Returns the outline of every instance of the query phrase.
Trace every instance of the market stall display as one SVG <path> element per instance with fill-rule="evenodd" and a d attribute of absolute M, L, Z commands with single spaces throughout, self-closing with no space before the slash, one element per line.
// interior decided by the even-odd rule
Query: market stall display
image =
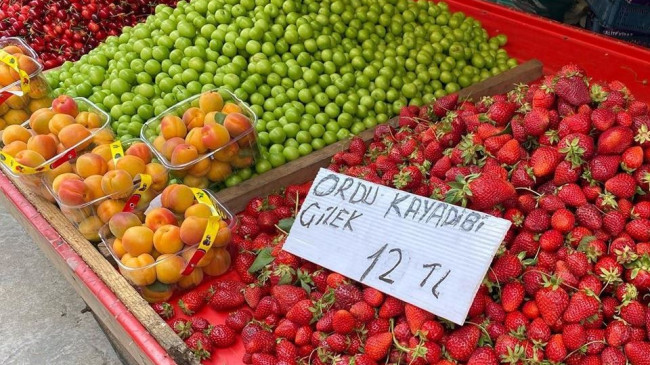
<path fill-rule="evenodd" d="M 646 212 L 649 111 L 644 51 L 478 1 L 441 3 L 397 1 L 248 1 L 195 0 L 172 8 L 162 6 L 144 23 L 111 38 L 77 62 L 47 74 L 57 99 L 24 110 L 26 116 L 2 131 L 2 166 L 16 186 L 0 175 L 3 198 L 25 223 L 34 237 L 89 303 L 130 363 L 363 364 L 496 364 L 500 363 L 645 364 L 648 350 L 648 237 L 650 215 Z M 396 214 L 415 218 L 429 202 L 446 201 L 457 211 L 502 218 L 511 225 L 488 270 L 492 250 L 476 283 L 486 274 L 467 316 L 452 319 L 417 308 L 404 293 L 379 292 L 363 276 L 347 278 L 316 257 L 310 262 L 282 248 L 321 167 L 415 196 L 407 206 L 392 205 Z M 5 47 L 5 54 L 15 54 L 6 67 L 37 55 Z M 491 32 L 516 29 L 504 51 L 505 36 L 489 38 L 483 26 Z M 398 264 L 378 277 L 385 282 L 399 281 Z M 538 54 L 545 64 L 533 60 L 518 66 L 508 53 L 524 61 Z M 540 52 L 543 40 L 558 42 L 552 51 Z M 369 272 L 382 256 L 382 249 L 369 257 Z M 324 246 L 330 238 L 326 232 L 314 242 Z M 321 215 L 319 222 L 330 224 L 331 213 Z M 583 47 L 581 53 L 564 52 L 574 46 Z M 599 46 L 584 46 L 592 40 L 603 40 Z"/>

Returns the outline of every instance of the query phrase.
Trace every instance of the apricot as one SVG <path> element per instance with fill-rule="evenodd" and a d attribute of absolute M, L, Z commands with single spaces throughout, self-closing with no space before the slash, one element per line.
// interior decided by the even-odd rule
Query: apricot
<path fill-rule="evenodd" d="M 208 158 L 204 158 L 204 159 L 199 161 L 187 170 L 188 174 L 191 175 L 198 177 L 202 177 L 208 174 L 209 171 L 211 166 L 211 160 Z"/>
<path fill-rule="evenodd" d="M 171 159 L 171 163 L 175 165 L 179 165 L 187 163 L 196 160 L 198 157 L 198 151 L 194 146 L 183 143 L 176 146 L 172 153 Z"/>
<path fill-rule="evenodd" d="M 208 188 L 210 182 L 206 176 L 200 177 L 192 175 L 186 175 L 183 180 L 183 184 L 187 185 L 187 186 L 195 188 L 204 189 Z"/>
<path fill-rule="evenodd" d="M 172 184 L 164 189 L 161 195 L 161 202 L 162 206 L 178 214 L 183 214 L 190 206 L 194 204 L 194 195 L 190 188 L 184 185 Z"/>
<path fill-rule="evenodd" d="M 38 110 L 43 109 L 47 109 L 51 104 L 51 100 L 48 98 L 40 98 L 36 99 L 33 99 L 29 101 L 28 107 L 30 112 L 33 113 Z"/>
<path fill-rule="evenodd" d="M 119 169 L 109 171 L 103 176 L 101 184 L 103 190 L 105 195 L 109 195 L 113 196 L 117 198 L 123 198 L 128 196 L 133 186 L 132 178 L 130 174 L 124 170 Z"/>
<path fill-rule="evenodd" d="M 96 146 L 92 151 L 92 153 L 99 155 L 107 162 L 112 161 L 112 155 L 110 147 L 107 143 L 102 145 Z"/>
<path fill-rule="evenodd" d="M 202 94 L 199 98 L 199 107 L 202 111 L 206 113 L 213 112 L 217 112 L 221 111 L 224 105 L 223 98 L 218 92 L 214 91 L 209 91 L 211 92 L 206 92 Z"/>
<path fill-rule="evenodd" d="M 158 281 L 150 285 L 140 288 L 142 297 L 149 303 L 154 303 L 168 301 L 172 296 L 174 292 L 174 289 L 172 285 L 164 284 Z"/>
<path fill-rule="evenodd" d="M 231 239 L 231 231 L 226 222 L 222 220 L 220 224 L 218 232 L 215 237 L 213 243 L 213 247 L 222 247 L 227 246 Z"/>
<path fill-rule="evenodd" d="M 24 54 L 23 50 L 18 46 L 12 45 L 8 45 L 3 48 L 3 50 L 6 52 L 13 55 L 22 54 Z"/>
<path fill-rule="evenodd" d="M 88 189 L 89 193 L 89 201 L 93 201 L 100 198 L 105 196 L 101 186 L 102 176 L 100 175 L 91 175 L 84 179 L 84 183 L 85 183 Z"/>
<path fill-rule="evenodd" d="M 213 259 L 216 253 L 217 252 L 213 249 L 209 249 L 206 253 L 198 262 L 196 266 L 198 268 L 203 267 L 209 264 Z M 191 247 L 183 251 L 182 255 L 185 260 L 189 262 L 196 252 L 197 251 L 197 247 Z"/>
<path fill-rule="evenodd" d="M 231 137 L 235 138 L 247 132 L 250 132 L 252 127 L 250 120 L 244 115 L 240 113 L 235 112 L 227 115 L 224 121 L 224 126 L 228 131 Z"/>
<path fill-rule="evenodd" d="M 193 271 L 189 275 L 185 275 L 181 277 L 177 284 L 182 289 L 187 289 L 195 287 L 199 285 L 203 279 L 204 276 L 202 268 L 196 266 Z"/>
<path fill-rule="evenodd" d="M 229 162 L 234 159 L 239 152 L 239 147 L 237 143 L 233 143 L 223 147 L 214 153 L 213 157 L 217 160 L 223 162 Z"/>
<path fill-rule="evenodd" d="M 49 125 L 50 121 L 55 114 L 55 113 L 50 110 L 46 108 L 42 108 L 44 109 L 39 109 L 32 114 L 29 119 L 29 123 L 30 127 L 35 133 L 40 134 L 46 134 L 50 133 Z"/>
<path fill-rule="evenodd" d="M 148 146 L 143 142 L 135 142 L 125 151 L 126 155 L 134 156 L 140 158 L 145 164 L 149 164 L 152 159 L 152 155 L 150 150 Z"/>
<path fill-rule="evenodd" d="M 141 220 L 139 219 L 137 215 L 131 212 L 118 212 L 111 217 L 108 223 L 111 233 L 116 237 L 120 239 L 122 238 L 126 230 L 132 227 L 141 226 L 142 224 Z"/>
<path fill-rule="evenodd" d="M 90 129 L 99 128 L 104 124 L 99 114 L 92 112 L 83 111 L 78 114 L 75 118 L 76 122 Z"/>
<path fill-rule="evenodd" d="M 71 173 L 63 173 L 57 176 L 53 179 L 52 185 L 52 189 L 54 193 L 58 195 L 61 183 L 65 181 L 70 179 L 82 181 L 81 177 L 80 177 L 76 174 L 69 172 Z"/>
<path fill-rule="evenodd" d="M 81 233 L 87 240 L 92 242 L 96 242 L 100 240 L 99 231 L 104 223 L 96 216 L 91 216 L 82 220 L 79 224 L 78 229 Z"/>
<path fill-rule="evenodd" d="M 167 184 L 169 180 L 168 173 L 164 166 L 160 164 L 155 162 L 151 162 L 145 166 L 145 172 L 143 173 L 150 175 L 152 178 L 152 182 L 151 189 L 158 192 L 162 191 Z"/>
<path fill-rule="evenodd" d="M 55 140 L 49 135 L 37 135 L 30 138 L 27 143 L 27 148 L 38 153 L 46 160 L 48 160 L 56 156 L 57 150 L 57 145 Z"/>
<path fill-rule="evenodd" d="M 122 237 L 122 243 L 127 253 L 136 256 L 145 253 L 150 253 L 153 248 L 153 231 L 147 227 L 141 225 L 127 228 Z"/>
<path fill-rule="evenodd" d="M 178 225 L 178 221 L 176 217 L 173 212 L 166 208 L 162 207 L 158 207 L 153 209 L 146 214 L 145 220 L 144 224 L 153 231 L 157 231 L 161 227 L 168 225 Z"/>
<path fill-rule="evenodd" d="M 27 107 L 29 98 L 24 96 L 12 95 L 14 96 L 9 97 L 5 102 L 9 108 L 14 109 L 24 109 Z"/>
<path fill-rule="evenodd" d="M 230 140 L 230 136 L 227 129 L 222 125 L 214 123 L 206 125 L 201 129 L 202 137 L 202 141 L 205 147 L 211 150 L 215 150 L 227 144 Z"/>
<path fill-rule="evenodd" d="M 77 104 L 73 98 L 69 96 L 65 95 L 60 95 L 52 101 L 52 110 L 56 113 L 60 113 L 69 115 L 75 118 L 79 113 L 79 109 Z"/>
<path fill-rule="evenodd" d="M 186 144 L 194 146 L 199 154 L 204 154 L 207 150 L 203 143 L 202 139 L 201 128 L 194 128 L 190 130 L 185 139 Z"/>
<path fill-rule="evenodd" d="M 156 260 L 157 264 L 155 265 L 157 277 L 160 282 L 167 284 L 173 284 L 179 281 L 182 276 L 181 272 L 182 272 L 186 265 L 186 261 L 182 257 L 172 254 L 161 254 Z"/>
<path fill-rule="evenodd" d="M 234 103 L 228 102 L 226 102 L 221 111 L 221 112 L 226 114 L 235 113 L 240 113 L 242 112 L 242 108 L 238 105 Z"/>
<path fill-rule="evenodd" d="M 163 147 L 166 141 L 164 137 L 165 136 L 159 135 L 154 139 L 152 143 L 154 147 L 157 151 L 162 153 L 163 149 Z"/>
<path fill-rule="evenodd" d="M 115 238 L 112 243 L 111 247 L 112 249 L 112 253 L 119 259 L 121 259 L 126 253 L 126 251 L 123 246 L 122 243 L 121 239 L 117 238 Z"/>
<path fill-rule="evenodd" d="M 29 116 L 29 114 L 25 111 L 21 109 L 11 109 L 2 116 L 5 121 L 7 125 L 18 125 L 28 120 Z"/>
<path fill-rule="evenodd" d="M 150 189 L 140 193 L 140 200 L 139 200 L 137 205 L 136 206 L 136 210 L 142 211 L 146 210 L 149 206 L 151 202 L 158 194 L 158 192 L 153 189 Z M 141 218 L 145 219 L 144 214 Z"/>
<path fill-rule="evenodd" d="M 223 181 L 232 174 L 232 169 L 230 164 L 216 160 L 213 160 L 209 171 L 207 175 L 208 179 L 213 182 L 221 182 Z"/>
<path fill-rule="evenodd" d="M 112 143 L 115 139 L 115 137 L 112 131 L 113 130 L 107 129 L 109 128 L 103 129 L 98 129 L 96 128 L 90 132 L 92 133 L 90 134 L 95 133 L 93 136 L 92 141 L 95 145 L 103 145 Z"/>
<path fill-rule="evenodd" d="M 254 161 L 254 160 L 253 156 L 237 155 L 230 162 L 233 167 L 239 169 L 248 167 L 252 165 Z"/>
<path fill-rule="evenodd" d="M 6 121 L 2 118 L 0 118 L 0 131 L 4 129 L 7 125 Z"/>
<path fill-rule="evenodd" d="M 79 124 L 72 124 L 62 128 L 60 132 L 57 135 L 62 145 L 66 148 L 75 148 L 78 152 L 88 147 L 93 141 L 89 138 L 91 135 L 91 131 Z"/>
<path fill-rule="evenodd" d="M 230 268 L 231 262 L 231 257 L 229 252 L 224 248 L 214 248 L 215 252 L 215 255 L 212 261 L 202 268 L 205 274 L 212 276 L 218 276 L 224 274 Z"/>
<path fill-rule="evenodd" d="M 193 107 L 186 110 L 182 116 L 182 120 L 186 126 L 187 130 L 190 130 L 194 128 L 201 128 L 204 124 L 205 112 L 198 108 Z"/>
<path fill-rule="evenodd" d="M 185 211 L 184 216 L 186 218 L 193 216 L 205 218 L 209 218 L 212 214 L 210 209 L 206 204 L 200 203 L 198 203 L 191 206 Z"/>
<path fill-rule="evenodd" d="M 66 179 L 59 184 L 58 191 L 58 196 L 59 200 L 64 204 L 71 206 L 76 206 L 81 205 L 89 201 L 90 194 L 87 187 L 83 181 L 84 180 L 70 179 Z"/>
<path fill-rule="evenodd" d="M 5 146 L 15 141 L 21 141 L 27 143 L 32 135 L 28 129 L 19 125 L 9 125 L 2 133 L 2 141 Z"/>
<path fill-rule="evenodd" d="M 72 170 L 72 165 L 68 162 L 66 161 L 54 169 L 47 171 L 43 172 L 43 176 L 46 182 L 51 184 L 53 182 L 55 178 L 65 173 L 72 173 L 73 169 Z"/>
<path fill-rule="evenodd" d="M 94 153 L 85 153 L 78 157 L 75 165 L 77 174 L 83 178 L 86 178 L 92 175 L 104 175 L 108 170 L 108 165 L 102 156 Z"/>
<path fill-rule="evenodd" d="M 161 153 L 167 160 L 171 161 L 173 151 L 177 146 L 185 143 L 185 140 L 179 137 L 175 137 L 173 138 L 165 141 L 162 147 Z"/>
<path fill-rule="evenodd" d="M 37 167 L 45 163 L 47 161 L 40 154 L 34 151 L 28 150 L 19 151 L 15 156 L 15 160 L 19 163 L 31 167 Z"/>
<path fill-rule="evenodd" d="M 129 269 L 120 266 L 120 273 L 133 284 L 139 286 L 144 286 L 152 284 L 156 281 L 156 270 L 154 266 L 155 260 L 150 254 L 146 253 L 139 255 L 135 257 L 127 252 L 120 260 L 121 263 Z"/>
<path fill-rule="evenodd" d="M 146 165 L 144 161 L 137 156 L 129 155 L 125 155 L 117 160 L 117 163 L 113 160 L 108 163 L 109 169 L 120 169 L 128 172 L 132 180 L 139 174 L 144 173 Z"/>
<path fill-rule="evenodd" d="M 27 145 L 25 142 L 16 140 L 6 145 L 2 148 L 2 151 L 10 155 L 11 156 L 15 156 L 19 152 L 27 149 Z"/>
<path fill-rule="evenodd" d="M 154 233 L 153 240 L 154 248 L 162 254 L 173 254 L 179 252 L 184 246 L 184 245 L 180 238 L 180 229 L 178 226 L 171 224 L 167 224 L 156 229 Z"/>
<path fill-rule="evenodd" d="M 185 138 L 187 132 L 187 128 L 185 124 L 182 119 L 176 116 L 168 115 L 163 117 L 160 124 L 160 129 L 161 133 L 166 140 L 176 137 Z"/>
<path fill-rule="evenodd" d="M 39 67 L 37 61 L 28 56 L 20 54 L 17 55 L 18 63 L 18 67 L 29 75 L 31 76 L 37 71 Z"/>
<path fill-rule="evenodd" d="M 30 87 L 31 88 L 28 94 L 28 96 L 34 99 L 43 99 L 47 101 L 49 106 L 52 100 L 48 95 L 50 89 L 46 79 L 39 74 L 38 76 L 31 78 Z"/>
<path fill-rule="evenodd" d="M 180 228 L 180 237 L 183 242 L 188 245 L 195 245 L 201 242 L 203 235 L 208 223 L 208 219 L 194 216 L 190 216 L 183 221 Z"/>
<path fill-rule="evenodd" d="M 93 212 L 92 207 L 86 207 L 82 208 L 74 207 L 68 207 L 62 204 L 59 208 L 66 218 L 77 225 L 85 219 L 91 216 L 93 216 Z"/>
<path fill-rule="evenodd" d="M 75 120 L 72 116 L 65 114 L 56 114 L 51 117 L 48 125 L 50 132 L 58 136 L 58 135 L 64 127 L 75 124 Z"/>
<path fill-rule="evenodd" d="M 116 214 L 122 212 L 123 208 L 124 210 L 125 202 L 121 200 L 108 199 L 101 202 L 97 208 L 97 216 L 101 219 L 103 223 L 108 223 L 111 218 Z"/>

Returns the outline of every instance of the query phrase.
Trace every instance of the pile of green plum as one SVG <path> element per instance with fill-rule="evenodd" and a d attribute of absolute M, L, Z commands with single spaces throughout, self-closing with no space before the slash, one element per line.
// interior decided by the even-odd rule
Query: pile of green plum
<path fill-rule="evenodd" d="M 256 163 L 256 172 L 260 173 L 386 121 L 406 105 L 420 105 L 516 66 L 517 62 L 501 48 L 508 41 L 505 35 L 490 38 L 478 21 L 459 12 L 451 13 L 446 4 L 419 0 L 193 0 L 178 2 L 177 7 L 158 6 L 154 15 L 134 27 L 124 27 L 122 35 L 112 37 L 75 63 L 66 62 L 59 70 L 49 73 L 48 79 L 55 93 L 86 97 L 111 114 L 114 129 L 120 137 L 128 139 L 139 135 L 144 122 L 184 99 L 215 87 L 225 87 L 249 105 L 259 118 L 256 128 L 264 157 Z"/>

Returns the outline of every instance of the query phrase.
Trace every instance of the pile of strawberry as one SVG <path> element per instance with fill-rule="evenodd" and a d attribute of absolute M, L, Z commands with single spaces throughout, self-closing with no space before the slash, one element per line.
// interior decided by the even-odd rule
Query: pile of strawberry
<path fill-rule="evenodd" d="M 334 156 L 330 169 L 377 183 L 462 205 L 507 219 L 513 223 L 471 307 L 465 324 L 458 327 L 425 311 L 298 258 L 281 249 L 291 220 L 307 193 L 309 185 L 288 187 L 283 194 L 253 200 L 239 216 L 240 225 L 232 237 L 236 251 L 233 266 L 243 282 L 223 282 L 216 290 L 200 294 L 198 306 L 208 305 L 219 311 L 232 311 L 224 326 L 242 338 L 246 352 L 243 364 L 334 364 L 338 365 L 389 364 L 487 364 L 650 365 L 650 199 L 650 120 L 647 103 L 638 102 L 620 82 L 592 83 L 580 68 L 571 65 L 533 85 L 521 85 L 510 93 L 468 103 L 451 94 L 424 108 L 406 107 L 399 116 L 399 127 L 379 126 L 369 147 L 359 139 L 352 139 L 349 149 Z M 187 341 L 197 351 L 222 340 L 211 330 L 197 342 Z"/>

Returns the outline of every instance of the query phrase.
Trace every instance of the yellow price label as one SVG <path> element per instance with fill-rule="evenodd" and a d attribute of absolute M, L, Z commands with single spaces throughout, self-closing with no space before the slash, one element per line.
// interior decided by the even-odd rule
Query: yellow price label
<path fill-rule="evenodd" d="M 0 151 L 0 161 L 6 166 L 14 173 L 26 175 L 36 174 L 50 169 L 47 165 L 36 168 L 24 165 L 16 161 L 15 158 L 8 154 Z"/>
<path fill-rule="evenodd" d="M 138 183 L 138 186 L 133 193 L 127 200 L 123 209 L 123 212 L 130 212 L 134 210 L 139 202 L 143 193 L 147 191 L 151 187 L 153 180 L 151 175 L 145 174 L 139 174 L 137 178 L 133 181 Z M 139 183 L 137 181 L 139 177 Z"/>
<path fill-rule="evenodd" d="M 198 202 L 206 205 L 210 208 L 212 215 L 216 216 L 220 218 L 226 216 L 215 206 L 207 193 L 201 189 L 197 188 L 191 188 L 192 191 L 195 197 Z"/>
<path fill-rule="evenodd" d="M 116 163 L 118 159 L 119 159 L 124 156 L 124 152 L 123 149 L 122 144 L 119 140 L 110 144 L 110 148 L 112 156 L 114 163 Z"/>
<path fill-rule="evenodd" d="M 17 72 L 20 78 L 21 91 L 20 96 L 21 96 L 27 93 L 31 90 L 30 83 L 30 79 L 28 74 L 24 70 L 20 69 L 18 63 L 18 59 L 13 55 L 8 53 L 3 50 L 0 50 L 0 62 L 1 62 L 7 65 L 12 69 Z"/>

